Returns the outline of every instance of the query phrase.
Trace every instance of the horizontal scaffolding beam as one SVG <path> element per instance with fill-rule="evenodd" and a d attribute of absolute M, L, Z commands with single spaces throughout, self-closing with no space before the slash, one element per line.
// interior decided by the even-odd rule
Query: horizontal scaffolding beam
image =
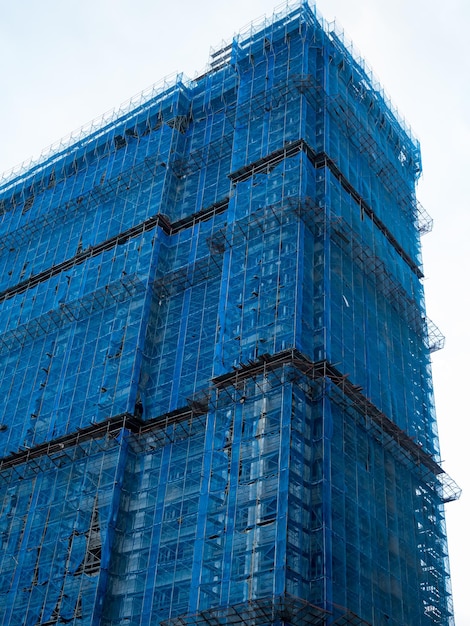
<path fill-rule="evenodd" d="M 412 439 L 383 413 L 367 398 L 363 395 L 361 387 L 355 385 L 348 380 L 348 376 L 343 374 L 326 360 L 312 362 L 297 349 L 291 349 L 272 355 L 264 355 L 258 360 L 247 365 L 243 365 L 234 371 L 213 379 L 216 388 L 222 388 L 235 385 L 242 381 L 286 365 L 292 365 L 298 370 L 312 379 L 327 378 L 347 396 L 363 416 L 371 419 L 385 433 L 395 440 L 397 444 L 407 452 L 418 466 L 422 464 L 436 476 L 442 475 L 444 471 L 437 462 Z"/>
<path fill-rule="evenodd" d="M 87 427 L 74 432 L 33 447 L 27 448 L 0 459 L 0 471 L 6 470 L 12 467 L 26 463 L 32 460 L 62 452 L 66 449 L 80 444 L 87 441 L 99 439 L 109 435 L 115 435 L 124 428 L 136 433 L 139 428 L 135 417 L 128 413 L 125 413 L 115 416 L 105 421 L 95 423 Z"/>
<path fill-rule="evenodd" d="M 461 491 L 432 456 L 428 453 L 363 395 L 362 388 L 350 382 L 347 375 L 343 374 L 326 360 L 313 362 L 296 349 L 290 349 L 273 355 L 265 354 L 258 359 L 212 380 L 214 391 L 237 385 L 244 381 L 289 365 L 313 380 L 328 379 L 352 402 L 355 409 L 365 418 L 369 419 L 378 427 L 380 431 L 390 437 L 416 466 L 422 466 L 439 480 L 443 490 L 443 502 L 459 499 Z M 206 414 L 209 409 L 210 388 L 202 400 L 188 400 L 188 405 L 145 421 L 140 418 L 140 413 L 136 406 L 136 414 L 124 413 L 64 436 L 12 454 L 0 460 L 0 471 L 25 463 L 30 460 L 60 452 L 65 448 L 77 445 L 89 439 L 98 439 L 125 429 L 139 437 L 148 433 Z"/>
<path fill-rule="evenodd" d="M 394 236 L 386 226 L 377 216 L 369 205 L 343 174 L 333 160 L 324 152 L 317 153 L 302 139 L 285 143 L 284 147 L 258 160 L 243 167 L 229 175 L 233 183 L 241 182 L 258 173 L 268 172 L 283 160 L 301 152 L 305 153 L 315 168 L 328 168 L 344 189 L 354 200 L 359 206 L 361 211 L 370 218 L 372 222 L 383 234 L 395 250 L 420 280 L 424 275 L 422 270 L 405 251 Z"/>
<path fill-rule="evenodd" d="M 24 280 L 0 293 L 0 302 L 7 300 L 18 294 L 22 293 L 35 286 L 59 274 L 85 262 L 87 260 L 113 248 L 118 245 L 126 243 L 131 239 L 158 226 L 162 227 L 165 232 L 169 232 L 169 224 L 167 219 L 163 216 L 159 214 L 122 232 L 95 246 L 91 246 L 72 257 Z"/>

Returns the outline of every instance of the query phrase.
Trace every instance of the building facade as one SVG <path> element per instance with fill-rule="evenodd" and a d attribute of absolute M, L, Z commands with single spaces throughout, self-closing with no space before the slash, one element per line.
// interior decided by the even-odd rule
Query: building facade
<path fill-rule="evenodd" d="M 300 2 L 213 54 L 208 72 L 192 82 L 179 78 L 4 183 L 1 188 L 0 388 L 4 401 L 0 410 L 0 625 L 34 626 L 51 624 L 162 626 L 247 624 L 416 626 L 453 624 L 443 505 L 458 494 L 440 467 L 429 355 L 443 340 L 425 314 L 419 237 L 430 225 L 414 194 L 421 168 L 419 144 L 399 118 L 363 63 L 306 2 Z"/>

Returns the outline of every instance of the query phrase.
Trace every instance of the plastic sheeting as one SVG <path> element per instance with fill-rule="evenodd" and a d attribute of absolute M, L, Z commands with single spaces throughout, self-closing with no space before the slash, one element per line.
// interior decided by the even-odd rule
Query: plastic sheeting
<path fill-rule="evenodd" d="M 452 614 L 429 354 L 434 346 L 425 317 L 415 183 L 421 169 L 419 145 L 396 116 L 366 68 L 303 1 L 261 27 L 238 36 L 226 50 L 214 54 L 212 69 L 193 82 L 177 81 L 117 119 L 3 186 L 0 202 L 0 390 L 4 399 L 0 412 L 0 621 L 4 626 L 65 623 L 115 625 L 252 624 L 452 624 Z"/>

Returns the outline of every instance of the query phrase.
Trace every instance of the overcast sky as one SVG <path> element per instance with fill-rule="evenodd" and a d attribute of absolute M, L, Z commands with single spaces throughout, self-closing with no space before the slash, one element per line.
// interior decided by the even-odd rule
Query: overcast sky
<path fill-rule="evenodd" d="M 424 173 L 418 187 L 418 198 L 434 219 L 434 232 L 423 237 L 425 281 L 428 314 L 448 339 L 444 350 L 433 355 L 433 370 L 444 469 L 465 489 L 460 501 L 446 506 L 456 626 L 470 626 L 470 604 L 468 600 L 468 579 L 470 500 L 470 477 L 465 460 L 470 454 L 469 403 L 464 395 L 470 386 L 467 360 L 470 350 L 468 324 L 469 236 L 470 216 L 467 205 L 468 158 L 470 142 L 470 56 L 468 52 L 470 1 L 464 0 L 319 0 L 316 5 L 325 19 L 341 24 L 421 141 Z M 272 13 L 277 1 L 255 0 L 0 0 L 0 68 L 1 84 L 0 113 L 0 172 L 39 155 L 43 149 L 92 119 L 121 104 L 150 85 L 177 71 L 192 78 L 205 67 L 211 46 L 216 48 L 253 20 Z"/>

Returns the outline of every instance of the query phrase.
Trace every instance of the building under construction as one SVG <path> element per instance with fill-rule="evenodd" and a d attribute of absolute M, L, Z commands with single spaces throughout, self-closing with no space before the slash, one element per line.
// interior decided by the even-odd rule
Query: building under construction
<path fill-rule="evenodd" d="M 432 225 L 414 194 L 421 167 L 419 145 L 351 46 L 303 0 L 250 28 L 213 54 L 206 73 L 191 81 L 178 77 L 61 145 L 37 162 L 6 177 L 1 184 L 0 297 L 0 626 L 78 625 L 129 626 L 329 625 L 446 626 L 453 624 L 443 505 L 459 495 L 440 465 L 429 356 L 444 340 L 425 314 L 419 237 Z"/>

